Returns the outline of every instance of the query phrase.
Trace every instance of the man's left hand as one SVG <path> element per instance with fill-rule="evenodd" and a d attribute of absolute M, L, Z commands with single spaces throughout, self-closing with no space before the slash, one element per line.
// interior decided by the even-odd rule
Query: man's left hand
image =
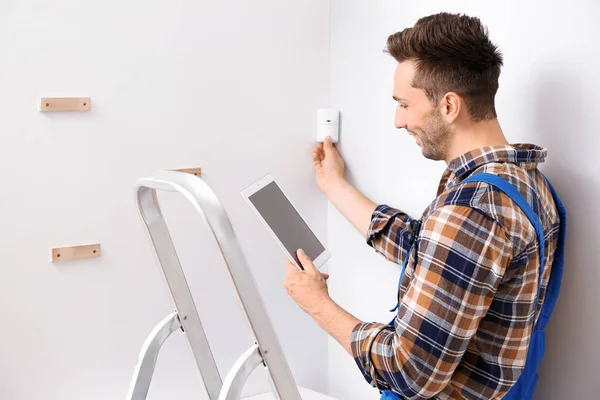
<path fill-rule="evenodd" d="M 304 271 L 299 270 L 292 262 L 286 259 L 286 265 L 287 273 L 284 285 L 287 292 L 300 307 L 306 312 L 311 315 L 323 304 L 330 299 L 326 280 L 330 277 L 328 274 L 320 272 L 314 265 L 309 257 L 299 248 L 297 254 Z"/>

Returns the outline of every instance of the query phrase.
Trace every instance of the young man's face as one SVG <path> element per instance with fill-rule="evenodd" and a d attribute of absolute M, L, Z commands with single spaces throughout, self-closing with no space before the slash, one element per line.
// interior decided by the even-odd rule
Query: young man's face
<path fill-rule="evenodd" d="M 416 67 L 414 61 L 405 61 L 397 65 L 394 77 L 394 86 L 393 97 L 398 102 L 395 118 L 395 126 L 399 129 L 404 128 L 415 138 L 416 142 L 422 149 L 422 153 L 426 158 L 434 160 L 445 160 L 449 145 L 450 135 L 450 127 L 443 119 L 437 106 L 432 104 L 423 90 L 412 87 L 413 78 L 416 71 Z"/>

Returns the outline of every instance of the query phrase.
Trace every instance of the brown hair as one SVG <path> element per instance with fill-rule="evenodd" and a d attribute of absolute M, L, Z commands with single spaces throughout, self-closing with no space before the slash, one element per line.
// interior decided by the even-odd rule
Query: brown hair
<path fill-rule="evenodd" d="M 502 55 L 488 37 L 488 31 L 478 18 L 458 14 L 440 13 L 419 19 L 414 26 L 393 34 L 388 37 L 386 51 L 399 62 L 410 60 L 416 61 L 416 71 L 412 86 L 423 90 L 431 102 L 437 103 L 444 94 L 451 91 L 461 96 L 464 100 L 472 120 L 479 121 L 497 117 L 494 100 L 498 87 L 498 80 L 503 62 Z"/>

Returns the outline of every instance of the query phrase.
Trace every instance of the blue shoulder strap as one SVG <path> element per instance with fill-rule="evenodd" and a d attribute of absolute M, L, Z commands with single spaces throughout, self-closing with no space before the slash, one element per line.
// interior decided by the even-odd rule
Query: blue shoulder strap
<path fill-rule="evenodd" d="M 564 257 L 566 241 L 566 233 L 567 219 L 566 210 L 550 181 L 546 178 L 547 183 L 554 199 L 560 218 L 560 224 L 558 240 L 553 262 L 552 271 L 548 285 L 546 289 L 546 293 L 538 326 L 543 329 L 547 324 L 554 309 L 557 300 L 561 285 L 564 265 Z"/>
<path fill-rule="evenodd" d="M 461 183 L 476 182 L 483 182 L 494 186 L 502 191 L 512 199 L 524 212 L 533 226 L 536 232 L 539 244 L 540 260 L 538 286 L 536 297 L 536 305 L 539 298 L 544 266 L 545 246 L 545 236 L 543 231 L 543 227 L 538 217 L 522 195 L 514 186 L 504 179 L 496 175 L 488 173 L 478 173 L 462 181 Z"/>

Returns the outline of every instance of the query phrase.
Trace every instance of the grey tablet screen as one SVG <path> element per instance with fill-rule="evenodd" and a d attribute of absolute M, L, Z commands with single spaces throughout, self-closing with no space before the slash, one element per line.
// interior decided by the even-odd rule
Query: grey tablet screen
<path fill-rule="evenodd" d="M 295 253 L 297 249 L 302 248 L 309 257 L 314 260 L 325 250 L 324 246 L 320 242 L 275 182 L 271 182 L 248 198 L 282 243 L 287 250 L 296 258 Z"/>

